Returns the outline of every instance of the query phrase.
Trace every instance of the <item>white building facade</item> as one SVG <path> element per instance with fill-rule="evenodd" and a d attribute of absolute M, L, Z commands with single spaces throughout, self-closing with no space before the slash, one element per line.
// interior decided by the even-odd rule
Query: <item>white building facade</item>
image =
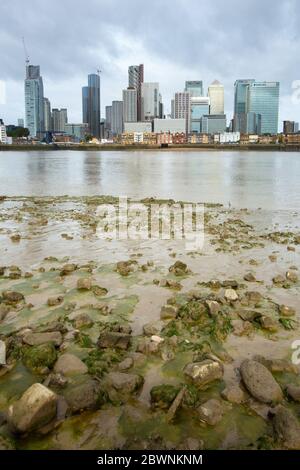
<path fill-rule="evenodd" d="M 154 119 L 159 117 L 160 111 L 160 102 L 159 83 L 155 82 L 146 82 L 141 84 L 141 90 L 142 112 L 142 121 L 150 121 Z"/>
<path fill-rule="evenodd" d="M 208 96 L 210 100 L 210 114 L 215 115 L 224 115 L 224 86 L 218 81 L 216 80 L 209 86 L 208 91 Z"/>

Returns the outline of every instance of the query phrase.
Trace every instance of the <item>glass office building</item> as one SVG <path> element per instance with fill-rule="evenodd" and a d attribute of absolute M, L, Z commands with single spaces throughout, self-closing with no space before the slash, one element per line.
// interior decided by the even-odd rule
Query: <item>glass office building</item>
<path fill-rule="evenodd" d="M 25 91 L 25 123 L 29 131 L 31 137 L 41 137 L 41 136 L 45 129 L 44 120 L 44 97 L 43 82 L 42 78 L 40 74 L 40 66 L 28 65 L 26 68 Z"/>
<path fill-rule="evenodd" d="M 280 86 L 279 82 L 255 82 L 248 85 L 247 96 L 247 112 L 256 114 L 261 116 L 261 134 L 277 134 L 278 130 L 279 102 L 279 96 Z"/>
<path fill-rule="evenodd" d="M 190 93 L 190 97 L 202 97 L 203 95 L 203 82 L 201 81 L 186 81 L 185 86 L 185 92 L 189 92 Z"/>
<path fill-rule="evenodd" d="M 195 98 L 191 98 L 191 124 L 190 122 L 191 128 L 191 132 L 194 133 L 201 133 L 201 120 L 204 115 L 209 115 L 210 107 L 210 101 L 208 97 L 199 97 Z"/>
<path fill-rule="evenodd" d="M 248 86 L 255 82 L 255 80 L 253 79 L 245 79 L 241 80 L 237 80 L 234 85 L 235 89 L 234 108 L 234 115 L 241 114 L 246 114 L 247 110 L 247 98 Z"/>
<path fill-rule="evenodd" d="M 89 131 L 92 136 L 99 138 L 100 136 L 100 122 L 101 118 L 100 107 L 100 76 L 97 74 L 89 74 L 88 77 L 88 86 L 82 88 L 82 106 L 83 122 L 88 123 L 89 127 Z"/>

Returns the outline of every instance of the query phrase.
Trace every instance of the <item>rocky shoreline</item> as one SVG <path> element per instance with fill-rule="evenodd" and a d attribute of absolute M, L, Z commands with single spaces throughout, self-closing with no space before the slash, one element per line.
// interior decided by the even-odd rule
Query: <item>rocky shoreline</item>
<path fill-rule="evenodd" d="M 186 252 L 183 241 L 165 240 L 147 242 L 99 240 L 96 235 L 98 204 L 117 204 L 117 199 L 112 197 L 70 198 L 66 196 L 54 198 L 0 197 L 0 449 L 300 449 L 300 367 L 292 362 L 293 342 L 300 339 L 299 316 L 299 280 L 300 243 L 299 214 L 227 209 L 219 205 L 205 205 L 205 245 L 202 251 Z M 143 204 L 154 202 L 152 197 Z"/>

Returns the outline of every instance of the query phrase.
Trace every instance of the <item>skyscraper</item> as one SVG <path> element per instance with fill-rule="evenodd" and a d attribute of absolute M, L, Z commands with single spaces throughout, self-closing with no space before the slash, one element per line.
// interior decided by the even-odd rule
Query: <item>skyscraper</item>
<path fill-rule="evenodd" d="M 265 82 L 254 82 L 249 85 L 247 91 L 247 112 L 256 114 L 261 116 L 261 125 L 260 134 L 277 134 L 278 130 L 279 100 L 279 96 L 280 86 L 279 82 Z"/>
<path fill-rule="evenodd" d="M 64 108 L 60 109 L 56 108 L 52 110 L 52 130 L 55 132 L 65 132 L 65 125 L 66 125 L 68 121 L 67 114 L 67 109 Z"/>
<path fill-rule="evenodd" d="M 156 82 L 143 82 L 141 91 L 142 101 L 142 121 L 151 120 L 159 117 L 160 111 L 160 103 L 159 84 Z"/>
<path fill-rule="evenodd" d="M 121 101 L 113 101 L 112 104 L 112 134 L 115 136 L 121 135 L 123 131 L 123 102 Z"/>
<path fill-rule="evenodd" d="M 191 106 L 190 108 L 190 93 L 188 92 L 177 92 L 176 94 L 175 92 L 174 107 L 174 118 L 176 119 L 180 119 L 184 118 L 186 121 L 186 132 L 188 133 L 190 130 Z"/>
<path fill-rule="evenodd" d="M 191 97 L 191 131 L 194 133 L 201 133 L 201 120 L 202 116 L 207 115 L 209 115 L 210 104 L 210 100 L 209 97 Z"/>
<path fill-rule="evenodd" d="M 97 137 L 100 138 L 100 122 L 101 118 L 100 105 L 100 76 L 97 74 L 89 74 L 88 77 L 88 86 L 82 88 L 82 113 L 84 122 L 88 123 L 89 127 L 89 131 L 93 137 Z"/>
<path fill-rule="evenodd" d="M 48 98 L 44 97 L 44 130 L 46 131 L 50 131 L 52 130 L 51 113 L 51 106 L 50 102 Z"/>
<path fill-rule="evenodd" d="M 218 81 L 216 80 L 209 86 L 208 91 L 208 96 L 210 99 L 210 114 L 215 115 L 224 115 L 224 86 Z"/>
<path fill-rule="evenodd" d="M 31 137 L 36 137 L 44 131 L 44 100 L 43 81 L 40 75 L 40 66 L 28 65 L 26 67 L 25 90 L 25 121 Z"/>
<path fill-rule="evenodd" d="M 185 86 L 185 91 L 190 93 L 190 97 L 202 97 L 203 95 L 203 82 L 201 81 L 186 81 Z"/>
<path fill-rule="evenodd" d="M 247 98 L 248 86 L 256 81 L 253 79 L 243 79 L 241 80 L 237 80 L 234 85 L 235 89 L 234 98 L 234 115 L 239 114 L 245 114 L 247 111 Z"/>
<path fill-rule="evenodd" d="M 112 105 L 110 106 L 106 106 L 105 109 L 105 137 L 109 139 L 111 138 L 112 130 Z"/>
<path fill-rule="evenodd" d="M 141 64 L 139 65 L 135 65 L 129 66 L 128 71 L 128 84 L 129 88 L 135 88 L 137 92 L 137 120 L 140 121 L 142 120 L 142 95 L 141 97 L 142 89 L 142 84 L 144 81 L 144 66 L 145 65 Z"/>
<path fill-rule="evenodd" d="M 137 122 L 137 91 L 134 87 L 130 87 L 125 90 L 123 90 L 123 121 L 126 122 Z"/>

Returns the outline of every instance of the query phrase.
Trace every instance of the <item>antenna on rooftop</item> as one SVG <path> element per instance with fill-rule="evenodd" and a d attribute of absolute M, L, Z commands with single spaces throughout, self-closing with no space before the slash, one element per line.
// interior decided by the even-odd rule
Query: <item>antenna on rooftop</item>
<path fill-rule="evenodd" d="M 23 47 L 24 47 L 25 59 L 26 66 L 28 66 L 30 62 L 29 56 L 28 53 L 26 46 L 25 39 L 26 38 L 22 37 Z"/>

